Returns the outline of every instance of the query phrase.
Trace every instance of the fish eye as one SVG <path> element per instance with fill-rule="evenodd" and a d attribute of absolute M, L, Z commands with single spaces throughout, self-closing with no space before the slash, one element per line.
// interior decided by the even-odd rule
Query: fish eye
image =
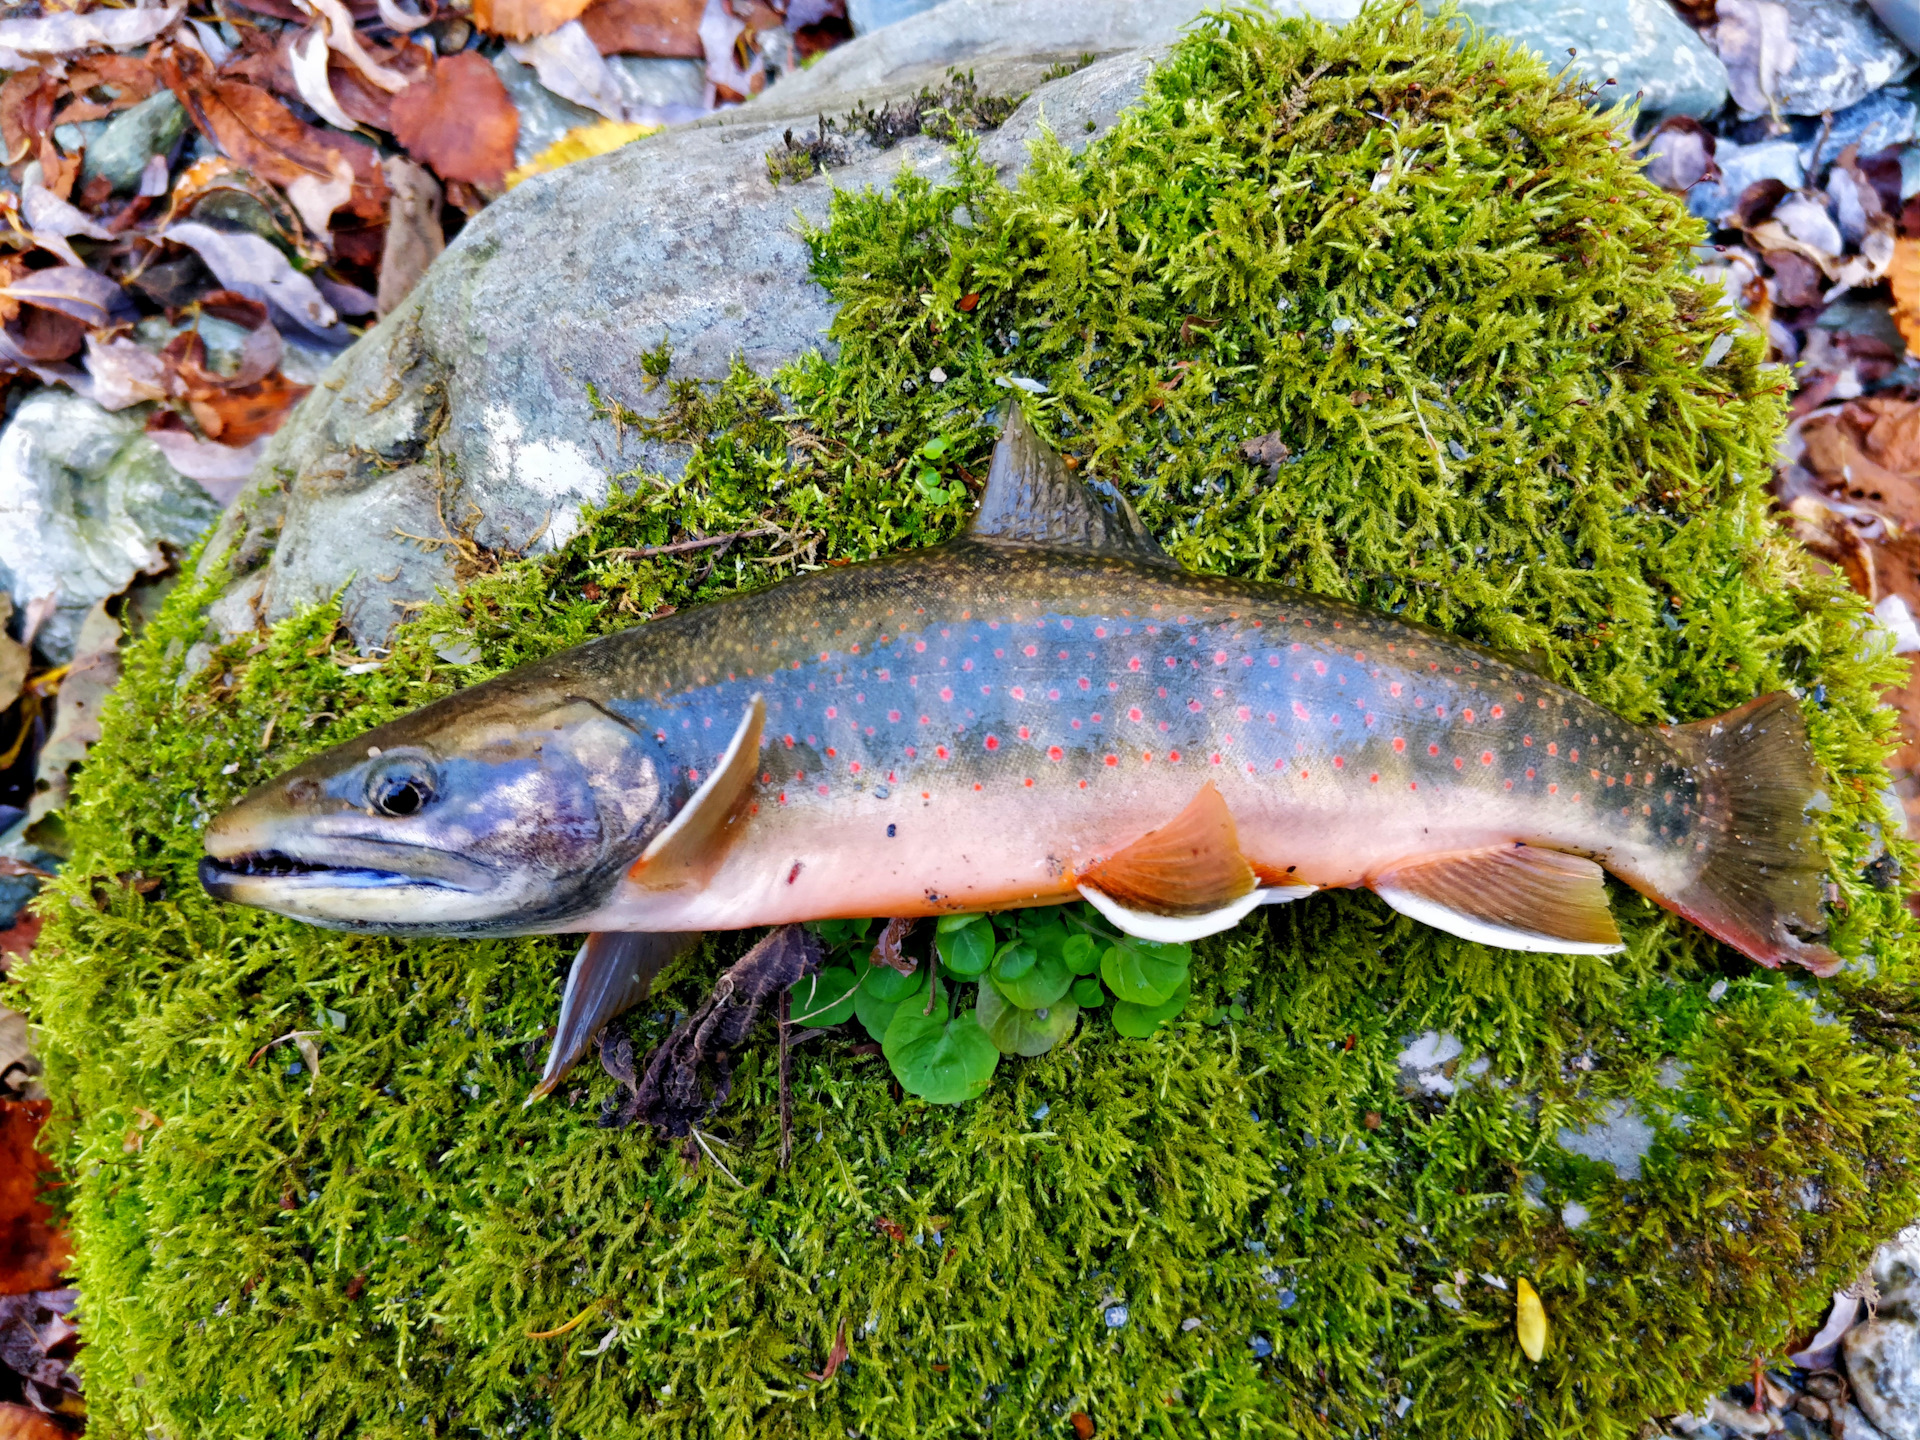
<path fill-rule="evenodd" d="M 384 769 L 371 778 L 368 787 L 368 802 L 378 813 L 395 818 L 404 818 L 416 814 L 434 799 L 433 776 L 428 768 L 416 762 L 409 762 Z"/>

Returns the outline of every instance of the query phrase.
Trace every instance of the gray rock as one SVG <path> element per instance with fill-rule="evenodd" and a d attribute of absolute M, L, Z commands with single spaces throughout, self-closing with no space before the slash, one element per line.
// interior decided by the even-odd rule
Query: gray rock
<path fill-rule="evenodd" d="M 1904 44 L 1910 52 L 1920 54 L 1920 0 L 1869 0 L 1874 12 L 1884 26 Z"/>
<path fill-rule="evenodd" d="M 1881 89 L 1832 116 L 1830 125 L 1802 148 L 1802 161 L 1810 172 L 1818 165 L 1832 164 L 1849 146 L 1856 147 L 1860 157 L 1871 156 L 1890 147 L 1904 145 L 1913 137 L 1920 114 L 1920 106 L 1901 88 Z"/>
<path fill-rule="evenodd" d="M 51 873 L 59 871 L 61 861 L 26 838 L 30 823 L 23 817 L 0 833 L 0 856 Z M 11 928 L 28 902 L 38 893 L 43 882 L 33 874 L 17 875 L 0 874 L 0 929 Z M 15 810 L 8 813 L 18 816 L 22 813 Z"/>
<path fill-rule="evenodd" d="M 1643 111 L 1709 117 L 1724 105 L 1728 91 L 1727 70 L 1713 50 L 1662 0 L 1464 0 L 1459 13 L 1487 32 L 1522 42 L 1546 58 L 1555 69 L 1570 62 L 1577 73 L 1602 88 L 1597 99 L 1602 103 L 1628 100 L 1639 94 Z"/>
<path fill-rule="evenodd" d="M 856 35 L 863 35 L 896 23 L 935 7 L 941 0 L 848 0 L 848 17 Z"/>
<path fill-rule="evenodd" d="M 1868 1421 L 1890 1440 L 1920 1440 L 1920 1226 L 1906 1231 L 1877 1252 L 1869 1269 L 1880 1294 L 1873 1317 L 1847 1333 L 1841 1345 L 1855 1402 Z"/>
<path fill-rule="evenodd" d="M 1744 146 L 1725 140 L 1718 141 L 1714 158 L 1721 171 L 1721 180 L 1697 185 L 1688 193 L 1688 206 L 1695 214 L 1716 224 L 1725 223 L 1734 210 L 1743 191 L 1758 180 L 1774 177 L 1792 189 L 1798 189 L 1806 179 L 1801 149 L 1789 138 L 1780 138 Z"/>
<path fill-rule="evenodd" d="M 1579 1130 L 1561 1128 L 1556 1139 L 1562 1149 L 1611 1166 L 1622 1179 L 1639 1180 L 1641 1162 L 1651 1150 L 1657 1133 L 1628 1101 L 1616 1100 L 1605 1103 L 1594 1124 Z"/>
<path fill-rule="evenodd" d="M 235 506 L 208 555 L 237 544 L 253 568 L 211 612 L 231 632 L 327 597 L 342 586 L 346 623 L 362 646 L 381 643 L 406 604 L 452 583 L 452 556 L 403 537 L 440 537 L 442 520 L 478 511 L 475 539 L 493 548 L 551 548 L 575 532 L 581 507 L 605 499 L 611 475 L 639 469 L 678 474 L 685 453 L 644 443 L 597 417 L 586 387 L 649 414 L 666 399 L 640 386 L 640 354 L 672 338 L 675 377 L 720 379 L 738 356 L 762 374 L 822 345 L 834 312 L 825 292 L 811 284 L 796 219 L 824 223 L 832 185 L 885 187 L 905 167 L 937 177 L 951 164 L 947 148 L 924 136 L 879 153 L 859 143 L 833 176 L 775 189 L 764 163 L 787 129 L 810 130 L 816 118 L 909 95 L 964 63 L 988 93 L 1032 93 L 1003 127 L 983 138 L 982 155 L 1010 180 L 1045 123 L 1075 148 L 1092 142 L 1143 89 L 1153 52 L 1203 9 L 1206 0 L 1155 0 L 1091 7 L 1074 0 L 951 0 L 839 49 L 745 105 L 523 183 L 472 221 L 398 308 L 341 357 L 272 442 L 254 490 Z M 1087 52 L 1120 52 L 1042 86 L 1047 68 Z M 538 295 L 529 290 L 530 255 L 541 256 Z M 1330 0 L 1329 19 L 1352 13 L 1354 0 Z M 439 493 L 457 475 L 459 499 Z"/>
<path fill-rule="evenodd" d="M 115 116 L 86 148 L 81 173 L 83 181 L 99 176 L 108 178 L 117 194 L 135 190 L 148 159 L 169 149 L 187 129 L 188 115 L 171 91 L 164 88 Z"/>
<path fill-rule="evenodd" d="M 1845 110 L 1892 82 L 1905 78 L 1915 68 L 1915 58 L 1879 21 L 1865 0 L 1785 0 L 1789 29 L 1795 49 L 1793 62 L 1779 79 L 1778 102 L 1785 114 L 1812 115 Z"/>
<path fill-rule="evenodd" d="M 47 389 L 28 396 L 0 434 L 0 579 L 18 607 L 50 592 L 58 592 L 58 605 L 39 633 L 36 647 L 57 663 L 70 659 L 82 618 L 96 601 L 124 590 L 138 575 L 163 570 L 170 561 L 163 545 L 184 551 L 219 517 L 219 507 L 197 483 L 177 474 L 143 432 L 143 415 L 135 411 L 112 413 L 65 390 Z"/>

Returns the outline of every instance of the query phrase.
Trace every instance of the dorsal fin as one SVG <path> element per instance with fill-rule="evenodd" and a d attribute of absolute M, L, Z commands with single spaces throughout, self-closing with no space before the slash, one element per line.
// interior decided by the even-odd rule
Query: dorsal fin
<path fill-rule="evenodd" d="M 1125 556 L 1139 561 L 1174 566 L 1122 496 L 1117 496 L 1118 512 L 1112 511 L 1066 469 L 1059 455 L 1030 427 L 1018 402 L 1011 402 L 992 460 L 988 483 L 968 533 L 976 540 L 1004 541 Z"/>

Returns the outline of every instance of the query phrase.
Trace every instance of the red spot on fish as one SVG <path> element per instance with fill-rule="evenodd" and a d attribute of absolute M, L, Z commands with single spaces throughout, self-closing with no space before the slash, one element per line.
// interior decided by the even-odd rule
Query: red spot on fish
<path fill-rule="evenodd" d="M 1269 667 L 1277 668 L 1280 662 L 1277 655 L 1269 655 L 1268 660 Z"/>
<path fill-rule="evenodd" d="M 1427 752 L 1430 757 L 1439 755 L 1439 746 L 1431 742 L 1427 748 Z"/>
<path fill-rule="evenodd" d="M 1557 755 L 1558 751 L 1557 742 L 1549 742 L 1547 747 L 1549 755 Z"/>
<path fill-rule="evenodd" d="M 1210 763 L 1217 765 L 1222 764 L 1222 758 L 1220 754 L 1216 752 L 1210 756 Z"/>
<path fill-rule="evenodd" d="M 1462 713 L 1463 720 L 1467 723 L 1473 723 L 1475 719 L 1475 711 L 1471 708 L 1465 708 Z"/>
<path fill-rule="evenodd" d="M 1024 654 L 1029 657 L 1034 657 L 1037 653 L 1037 645 L 1030 644 L 1024 647 Z"/>
<path fill-rule="evenodd" d="M 1023 741 L 1030 738 L 1030 731 L 1028 726 L 1021 726 L 1018 730 L 1018 737 Z"/>
<path fill-rule="evenodd" d="M 973 787 L 975 792 L 980 792 L 983 788 L 982 783 L 976 782 Z"/>
<path fill-rule="evenodd" d="M 1343 756 L 1335 755 L 1332 762 L 1335 769 L 1344 769 L 1344 760 Z"/>
<path fill-rule="evenodd" d="M 1025 696 L 1024 688 L 1016 686 L 1011 688 L 1010 695 L 1017 700 L 1024 700 Z"/>
<path fill-rule="evenodd" d="M 1495 704 L 1492 708 L 1490 713 L 1493 719 L 1498 719 L 1503 718 L 1505 712 L 1502 706 Z"/>
<path fill-rule="evenodd" d="M 916 641 L 914 646 L 916 653 L 924 653 L 927 644 L 923 641 Z"/>
<path fill-rule="evenodd" d="M 688 777 L 690 781 L 697 783 L 699 780 L 699 772 L 695 769 L 690 768 L 688 771 Z"/>
<path fill-rule="evenodd" d="M 1409 787 L 1410 791 L 1417 791 L 1417 782 L 1410 782 Z"/>
<path fill-rule="evenodd" d="M 1179 763 L 1181 758 L 1179 750 L 1170 750 L 1167 757 L 1169 763 Z"/>
<path fill-rule="evenodd" d="M 1380 777 L 1377 771 L 1370 774 L 1370 783 L 1379 783 Z"/>
<path fill-rule="evenodd" d="M 1110 767 L 1116 767 L 1119 763 L 1117 755 L 1109 753 L 1104 758 L 1104 763 Z"/>
<path fill-rule="evenodd" d="M 1550 783 L 1548 787 L 1548 792 L 1550 795 L 1554 795 L 1558 793 L 1558 788 L 1557 783 Z"/>
<path fill-rule="evenodd" d="M 917 750 L 915 746 L 909 745 L 905 747 L 905 753 L 908 758 L 915 758 L 917 755 Z"/>
<path fill-rule="evenodd" d="M 1630 773 L 1625 773 L 1622 778 L 1623 785 L 1630 788 L 1632 784 L 1632 778 Z"/>
<path fill-rule="evenodd" d="M 822 796 L 827 796 L 829 793 L 829 788 L 825 783 L 817 785 L 817 793 Z"/>
<path fill-rule="evenodd" d="M 1536 778 L 1536 770 L 1530 766 L 1525 772 L 1525 779 L 1532 780 Z"/>
<path fill-rule="evenodd" d="M 1034 784 L 1033 778 L 1029 777 L 1024 780 L 1023 784 L 1027 788 L 1032 788 Z"/>
<path fill-rule="evenodd" d="M 936 747 L 936 754 L 937 758 L 944 760 L 949 757 L 948 747 L 941 745 Z"/>
<path fill-rule="evenodd" d="M 1327 673 L 1327 667 L 1324 661 L 1318 660 L 1312 663 L 1316 674 L 1323 676 Z"/>
<path fill-rule="evenodd" d="M 973 662 L 970 658 L 963 661 L 962 666 L 963 671 L 970 672 L 973 668 Z"/>
<path fill-rule="evenodd" d="M 1048 756 L 1049 760 L 1056 762 L 1060 761 L 1063 757 L 1063 751 L 1061 747 L 1053 746 L 1048 749 Z"/>
<path fill-rule="evenodd" d="M 1483 751 L 1480 758 L 1482 764 L 1490 766 L 1494 759 L 1493 752 L 1489 751 Z"/>
<path fill-rule="evenodd" d="M 984 695 L 991 695 L 991 686 L 983 685 L 980 692 Z"/>
<path fill-rule="evenodd" d="M 1142 663 L 1139 657 L 1134 657 L 1129 660 L 1128 665 L 1129 670 L 1133 672 L 1138 672 L 1142 667 Z"/>
<path fill-rule="evenodd" d="M 833 706 L 829 706 L 826 710 L 826 718 L 831 719 L 837 718 L 837 707 Z"/>
<path fill-rule="evenodd" d="M 1228 657 L 1226 652 L 1222 651 L 1216 651 L 1213 662 L 1217 665 L 1226 663 Z"/>
<path fill-rule="evenodd" d="M 1244 706 L 1239 706 L 1236 712 L 1238 719 L 1244 722 L 1251 720 L 1252 716 L 1251 708 Z"/>
<path fill-rule="evenodd" d="M 1081 690 L 1085 691 L 1090 689 L 1091 683 L 1089 678 L 1083 676 L 1078 679 L 1078 685 Z"/>
<path fill-rule="evenodd" d="M 1523 745 L 1530 748 L 1534 743 L 1533 738 L 1529 735 L 1523 735 Z"/>
<path fill-rule="evenodd" d="M 939 693 L 940 699 L 944 702 L 951 702 L 953 698 L 953 690 L 949 687 L 943 687 Z"/>
<path fill-rule="evenodd" d="M 1453 761 L 1454 768 L 1457 770 L 1463 769 L 1464 762 L 1461 757 L 1455 757 Z"/>
<path fill-rule="evenodd" d="M 1088 788 L 1088 782 L 1083 779 L 1078 782 L 1078 788 L 1083 789 Z"/>
<path fill-rule="evenodd" d="M 1137 722 L 1143 720 L 1143 712 L 1137 707 L 1130 707 L 1127 713 L 1130 720 Z"/>
<path fill-rule="evenodd" d="M 1102 626 L 1097 626 L 1094 632 L 1097 638 L 1105 638 L 1108 632 L 1106 627 Z"/>
<path fill-rule="evenodd" d="M 784 743 L 788 748 L 792 748 L 795 742 L 793 735 L 789 733 L 783 736 Z"/>
<path fill-rule="evenodd" d="M 778 803 L 782 805 L 787 803 L 786 793 L 783 791 L 778 794 Z"/>
<path fill-rule="evenodd" d="M 1391 696 L 1398 697 L 1402 695 L 1403 687 L 1401 683 L 1397 682 L 1392 682 L 1389 687 Z"/>
<path fill-rule="evenodd" d="M 850 763 L 850 773 L 856 775 L 860 773 L 862 768 L 860 762 L 854 761 Z"/>
<path fill-rule="evenodd" d="M 901 718 L 901 713 L 897 710 L 890 710 L 888 713 L 888 720 L 891 722 L 898 722 Z"/>
<path fill-rule="evenodd" d="M 1310 773 L 1308 770 L 1304 769 L 1299 772 L 1299 778 L 1303 780 L 1308 780 Z"/>
<path fill-rule="evenodd" d="M 995 658 L 1004 658 L 1005 652 L 1003 648 L 997 648 L 993 651 Z"/>
<path fill-rule="evenodd" d="M 1576 747 L 1569 751 L 1569 758 L 1571 762 L 1578 762 L 1579 758 L 1579 751 Z"/>
<path fill-rule="evenodd" d="M 818 657 L 821 662 L 827 661 L 829 657 L 828 652 L 820 652 Z"/>
<path fill-rule="evenodd" d="M 919 723 L 922 725 L 926 725 L 930 723 L 930 717 L 924 714 L 919 717 Z"/>
<path fill-rule="evenodd" d="M 999 746 L 999 741 L 997 736 L 990 734 L 985 737 L 984 744 L 986 749 L 991 751 L 997 750 Z"/>

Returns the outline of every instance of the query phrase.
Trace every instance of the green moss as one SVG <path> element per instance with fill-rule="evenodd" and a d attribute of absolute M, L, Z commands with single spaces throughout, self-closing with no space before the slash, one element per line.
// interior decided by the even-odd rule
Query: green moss
<path fill-rule="evenodd" d="M 97 1433 L 197 1435 L 1059 1435 L 1082 1409 L 1109 1435 L 1629 1437 L 1772 1353 L 1916 1206 L 1914 936 L 1896 895 L 1871 888 L 1890 722 L 1873 700 L 1898 667 L 1864 638 L 1862 606 L 1779 538 L 1761 495 L 1785 385 L 1748 339 L 1708 366 L 1732 320 L 1684 269 L 1698 226 L 1639 179 L 1613 128 L 1532 60 L 1391 9 L 1344 30 L 1225 18 L 1178 46 L 1137 108 L 1081 158 L 1049 143 L 1010 191 L 960 148 L 950 181 L 838 198 L 813 255 L 840 306 L 837 358 L 675 391 L 659 431 L 699 441 L 684 479 L 635 478 L 561 553 L 477 577 L 404 627 L 382 669 L 353 675 L 325 609 L 224 646 L 204 672 L 182 672 L 222 573 L 183 585 L 137 648 L 70 817 L 73 852 L 23 995 L 44 1035 L 85 1299 L 87 1380 Z M 1032 413 L 1093 479 L 1126 489 L 1184 564 L 1335 592 L 1512 650 L 1639 721 L 1700 718 L 1775 686 L 1797 687 L 1832 782 L 1827 828 L 1846 971 L 1830 983 L 1761 971 L 1623 889 L 1613 895 L 1629 948 L 1614 958 L 1513 955 L 1452 940 L 1348 893 L 1281 908 L 1199 948 L 1188 1015 L 1142 1043 L 1095 1023 L 1043 1058 L 1005 1061 L 981 1100 L 953 1109 L 896 1099 L 880 1060 L 817 1040 L 796 1057 L 796 1163 L 778 1172 L 767 1047 L 754 1047 L 712 1132 L 725 1167 L 592 1123 L 610 1081 L 585 1071 L 557 1103 L 522 1111 L 568 958 L 564 941 L 384 943 L 209 904 L 194 881 L 198 826 L 251 782 L 447 689 L 675 605 L 956 533 L 983 471 L 1002 377 L 1043 382 Z M 1559 1143 L 1618 1103 L 1638 1109 L 1656 1136 L 1632 1179 Z M 681 964 L 631 1028 L 649 1044 L 744 940 L 724 936 Z M 1407 1037 L 1431 1029 L 1464 1043 L 1449 1095 L 1407 1084 L 1396 1064 Z M 1537 1368 L 1512 1343 L 1511 1294 L 1481 1276 L 1533 1278 L 1554 1328 Z M 719 555 L 608 555 L 687 534 L 770 528 Z M 451 666 L 433 653 L 449 631 L 476 637 L 481 661 Z M 814 1380 L 844 1322 L 853 1360 L 829 1381 Z M 952 439 L 924 486 L 922 446 Z"/>

